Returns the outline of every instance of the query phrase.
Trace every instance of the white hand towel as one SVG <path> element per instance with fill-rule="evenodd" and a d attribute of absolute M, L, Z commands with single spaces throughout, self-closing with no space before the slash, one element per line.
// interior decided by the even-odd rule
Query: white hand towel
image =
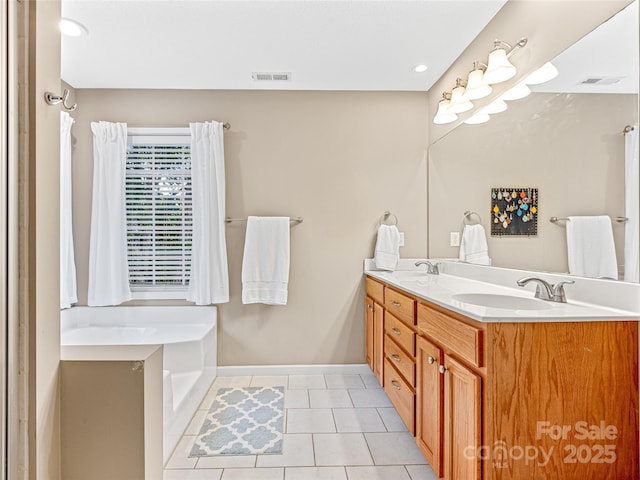
<path fill-rule="evenodd" d="M 395 225 L 383 225 L 385 224 L 379 226 L 377 234 L 377 237 L 374 254 L 374 262 L 377 269 L 383 270 L 394 271 L 398 263 L 399 255 L 400 233 Z"/>
<path fill-rule="evenodd" d="M 258 217 L 248 216 L 242 270 L 242 279 L 243 287 L 242 298 L 243 304 L 260 303 L 271 305 L 287 305 L 290 259 L 290 217 Z"/>
<path fill-rule="evenodd" d="M 568 260 L 569 272 L 576 275 L 594 278 L 605 278 L 618 279 L 618 269 L 611 220 L 609 216 L 571 216 L 566 224 L 567 232 Z"/>
<path fill-rule="evenodd" d="M 485 231 L 483 226 L 479 224 L 473 225 L 465 225 L 462 233 L 462 237 L 459 252 L 459 261 L 482 265 L 491 265 L 491 259 L 488 254 L 488 246 Z"/>

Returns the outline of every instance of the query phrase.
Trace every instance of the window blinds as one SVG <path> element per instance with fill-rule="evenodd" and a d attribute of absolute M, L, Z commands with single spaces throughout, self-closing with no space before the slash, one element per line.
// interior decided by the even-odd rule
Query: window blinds
<path fill-rule="evenodd" d="M 166 289 L 186 289 L 189 281 L 191 266 L 192 224 L 191 154 L 189 137 L 165 136 L 130 136 L 127 147 L 126 172 L 126 207 L 128 258 L 131 290 Z"/>

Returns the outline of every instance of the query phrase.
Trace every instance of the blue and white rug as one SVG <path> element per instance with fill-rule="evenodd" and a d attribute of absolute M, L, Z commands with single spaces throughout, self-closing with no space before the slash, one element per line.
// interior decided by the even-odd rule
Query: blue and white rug
<path fill-rule="evenodd" d="M 282 449 L 284 410 L 284 386 L 275 387 L 246 387 L 222 388 L 218 390 L 216 397 L 205 419 L 191 451 L 190 457 L 225 455 L 281 454 Z"/>

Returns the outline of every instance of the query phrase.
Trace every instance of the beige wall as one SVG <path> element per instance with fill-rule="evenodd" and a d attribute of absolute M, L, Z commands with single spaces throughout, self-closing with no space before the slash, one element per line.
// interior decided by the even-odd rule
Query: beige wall
<path fill-rule="evenodd" d="M 92 142 L 89 122 L 100 120 L 127 122 L 132 125 L 185 125 L 190 121 L 218 120 L 232 123 L 231 131 L 225 132 L 227 215 L 238 219 L 251 215 L 278 215 L 303 216 L 304 223 L 292 227 L 289 302 L 285 307 L 241 304 L 241 269 L 245 224 L 237 223 L 226 226 L 232 302 L 219 307 L 219 365 L 318 364 L 364 363 L 364 325 L 362 259 L 372 257 L 377 220 L 386 209 L 398 216 L 400 229 L 406 233 L 406 246 L 401 249 L 401 256 L 423 256 L 427 249 L 426 192 L 427 99 L 425 93 L 337 92 L 199 91 L 76 90 L 74 94 L 79 106 L 74 115 L 74 228 L 80 304 L 86 304 L 92 169 Z"/>
<path fill-rule="evenodd" d="M 60 34 L 58 26 L 61 6 L 58 0 L 42 2 L 29 2 L 29 61 L 28 65 L 29 91 L 28 165 L 22 164 L 21 179 L 27 182 L 27 187 L 21 229 L 29 238 L 20 238 L 29 242 L 21 258 L 22 277 L 27 283 L 26 299 L 21 315 L 28 315 L 28 325 L 23 325 L 28 333 L 29 341 L 28 371 L 29 375 L 29 477 L 40 480 L 60 478 L 59 437 L 59 387 L 58 378 L 60 354 L 59 329 L 59 118 L 59 107 L 48 106 L 42 98 L 45 91 L 60 92 Z"/>
<path fill-rule="evenodd" d="M 555 225 L 548 221 L 551 216 L 565 217 L 571 215 L 599 215 L 624 216 L 624 137 L 621 133 L 625 125 L 638 123 L 637 95 L 573 94 L 534 93 L 527 98 L 509 103 L 509 111 L 494 116 L 484 125 L 462 125 L 429 148 L 429 255 L 436 257 L 458 257 L 458 247 L 449 247 L 449 232 L 460 230 L 464 211 L 471 210 L 479 213 L 487 233 L 489 252 L 495 266 L 562 272 L 567 272 L 566 231 L 564 224 Z M 500 186 L 535 187 L 539 188 L 539 210 L 538 235 L 534 237 L 490 237 L 490 188 Z M 613 224 L 619 264 L 623 263 L 624 225 Z"/>

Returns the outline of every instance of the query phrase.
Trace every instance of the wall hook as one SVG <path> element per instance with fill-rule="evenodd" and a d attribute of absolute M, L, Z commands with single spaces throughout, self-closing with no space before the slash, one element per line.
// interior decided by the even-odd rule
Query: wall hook
<path fill-rule="evenodd" d="M 51 92 L 45 92 L 44 96 L 45 100 L 48 105 L 55 105 L 61 102 L 66 111 L 73 111 L 77 108 L 77 104 L 70 105 L 72 106 L 67 105 L 67 101 L 70 93 L 68 89 L 65 89 L 62 97 L 58 95 Z"/>

